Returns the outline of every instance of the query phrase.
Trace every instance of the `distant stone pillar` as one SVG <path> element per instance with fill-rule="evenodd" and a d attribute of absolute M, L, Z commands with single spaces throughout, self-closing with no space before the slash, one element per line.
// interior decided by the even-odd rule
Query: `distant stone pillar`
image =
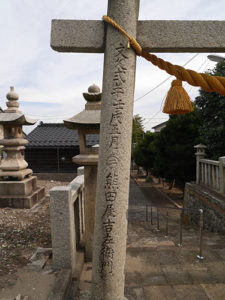
<path fill-rule="evenodd" d="M 220 191 L 221 193 L 225 193 L 225 156 L 221 157 L 219 159 L 219 177 Z"/>
<path fill-rule="evenodd" d="M 193 147 L 196 149 L 196 154 L 195 152 L 196 158 L 196 184 L 199 184 L 200 182 L 200 160 L 204 158 L 205 158 L 205 152 L 206 146 L 202 144 L 199 144 Z"/>
<path fill-rule="evenodd" d="M 85 236 L 86 236 L 85 241 L 85 256 L 87 260 L 88 261 L 92 261 L 93 244 L 94 230 L 95 210 L 96 200 L 96 196 L 97 174 L 97 165 L 95 166 L 85 166 L 84 171 L 84 176 L 85 188 L 84 192 L 85 200 Z"/>

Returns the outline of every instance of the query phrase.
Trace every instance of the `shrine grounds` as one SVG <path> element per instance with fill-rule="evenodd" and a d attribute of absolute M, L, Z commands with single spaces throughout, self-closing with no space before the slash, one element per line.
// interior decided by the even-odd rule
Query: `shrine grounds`
<path fill-rule="evenodd" d="M 49 191 L 53 186 L 62 185 L 67 185 L 68 182 L 45 180 L 38 180 L 39 186 L 45 186 L 46 192 L 46 196 L 43 202 L 34 207 L 34 209 L 23 209 L 1 208 L 0 211 L 0 294 L 1 296 L 1 291 L 16 284 L 17 279 L 17 270 L 28 264 L 32 255 L 38 247 L 48 248 L 51 247 L 50 217 L 49 208 Z M 1 300 L 6 299 L 0 297 Z"/>
<path fill-rule="evenodd" d="M 169 299 L 188 299 L 197 300 L 212 299 L 219 300 L 225 299 L 225 258 L 224 254 L 225 244 L 225 237 L 212 233 L 204 233 L 205 247 L 203 252 L 205 259 L 201 262 L 195 257 L 198 253 L 198 227 L 185 225 L 183 238 L 184 244 L 182 248 L 177 247 L 178 239 L 178 213 L 175 211 L 170 214 L 169 229 L 169 237 L 165 238 L 165 223 L 160 221 L 160 231 L 157 230 L 155 219 L 153 227 L 146 220 L 145 204 L 151 199 L 153 205 L 169 206 L 173 207 L 182 205 L 182 191 L 176 187 L 169 191 L 167 183 L 161 184 L 155 179 L 145 182 L 145 178 L 137 178 L 134 174 L 133 178 L 137 182 L 132 182 L 130 192 L 134 196 L 129 205 L 129 219 L 127 248 L 126 271 L 125 294 L 128 300 Z M 51 257 L 47 260 L 44 267 L 35 270 L 28 267 L 31 257 L 38 247 L 51 248 L 50 218 L 49 209 L 49 191 L 53 186 L 69 184 L 67 182 L 44 180 L 39 180 L 38 185 L 45 186 L 47 195 L 44 201 L 32 209 L 0 209 L 0 300 L 12 300 L 21 293 L 21 300 L 27 295 L 29 300 L 43 300 L 47 298 L 58 273 L 51 269 Z M 89 263 L 84 265 L 84 269 L 79 286 L 80 299 L 84 299 L 91 287 L 91 281 L 92 265 Z M 160 209 L 161 219 L 165 212 Z"/>

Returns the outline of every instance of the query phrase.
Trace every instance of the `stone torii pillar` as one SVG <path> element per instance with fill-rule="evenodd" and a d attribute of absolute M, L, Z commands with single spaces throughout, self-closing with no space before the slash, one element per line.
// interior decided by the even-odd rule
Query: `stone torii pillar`
<path fill-rule="evenodd" d="M 98 178 L 96 202 L 95 233 L 93 265 L 93 281 L 92 300 L 124 300 L 124 270 L 126 251 L 127 217 L 131 145 L 131 138 L 136 55 L 133 50 L 127 48 L 127 39 L 116 30 L 100 21 L 64 20 L 52 20 L 51 46 L 55 51 L 69 52 L 104 53 L 104 66 L 102 100 Z M 139 0 L 108 0 L 108 14 L 132 36 L 137 39 L 144 50 L 154 52 L 225 52 L 225 38 L 223 38 L 225 30 L 225 22 L 221 21 L 138 21 Z"/>

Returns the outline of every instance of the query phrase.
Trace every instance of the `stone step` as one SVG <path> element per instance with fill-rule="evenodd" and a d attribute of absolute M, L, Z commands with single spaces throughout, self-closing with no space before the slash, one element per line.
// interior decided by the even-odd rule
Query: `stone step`
<path fill-rule="evenodd" d="M 130 300 L 147 300 L 151 299 L 158 300 L 172 300 L 170 299 L 177 300 L 183 299 L 200 300 L 208 300 L 210 299 L 221 300 L 225 299 L 225 284 L 194 284 L 190 285 L 156 285 L 141 287 L 125 287 L 125 296 Z"/>
<path fill-rule="evenodd" d="M 127 248 L 126 266 L 125 270 L 126 272 L 126 285 L 133 286 L 164 285 L 168 284 L 171 285 L 203 283 L 205 284 L 212 283 L 225 283 L 225 261 L 223 257 L 224 253 L 224 250 L 208 250 L 204 252 L 205 258 L 202 260 L 197 259 L 196 252 L 191 249 L 171 248 L 153 248 Z"/>

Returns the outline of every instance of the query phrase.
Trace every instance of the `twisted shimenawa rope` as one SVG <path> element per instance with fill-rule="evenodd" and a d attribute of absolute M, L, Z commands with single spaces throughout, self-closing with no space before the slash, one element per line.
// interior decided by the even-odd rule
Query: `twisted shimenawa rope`
<path fill-rule="evenodd" d="M 153 64 L 161 69 L 166 71 L 168 74 L 173 75 L 179 80 L 188 82 L 191 86 L 199 86 L 204 90 L 208 92 L 216 92 L 222 95 L 225 95 L 225 77 L 216 76 L 212 76 L 208 74 L 204 73 L 199 73 L 195 71 L 189 69 L 185 69 L 184 67 L 178 65 L 174 65 L 171 63 L 160 58 L 153 54 L 147 52 L 143 50 L 141 46 L 133 37 L 129 36 L 125 30 L 114 21 L 114 20 L 107 16 L 103 16 L 102 20 L 112 25 L 120 31 L 124 35 L 128 38 L 130 44 L 133 48 L 138 56 L 142 56 Z"/>

